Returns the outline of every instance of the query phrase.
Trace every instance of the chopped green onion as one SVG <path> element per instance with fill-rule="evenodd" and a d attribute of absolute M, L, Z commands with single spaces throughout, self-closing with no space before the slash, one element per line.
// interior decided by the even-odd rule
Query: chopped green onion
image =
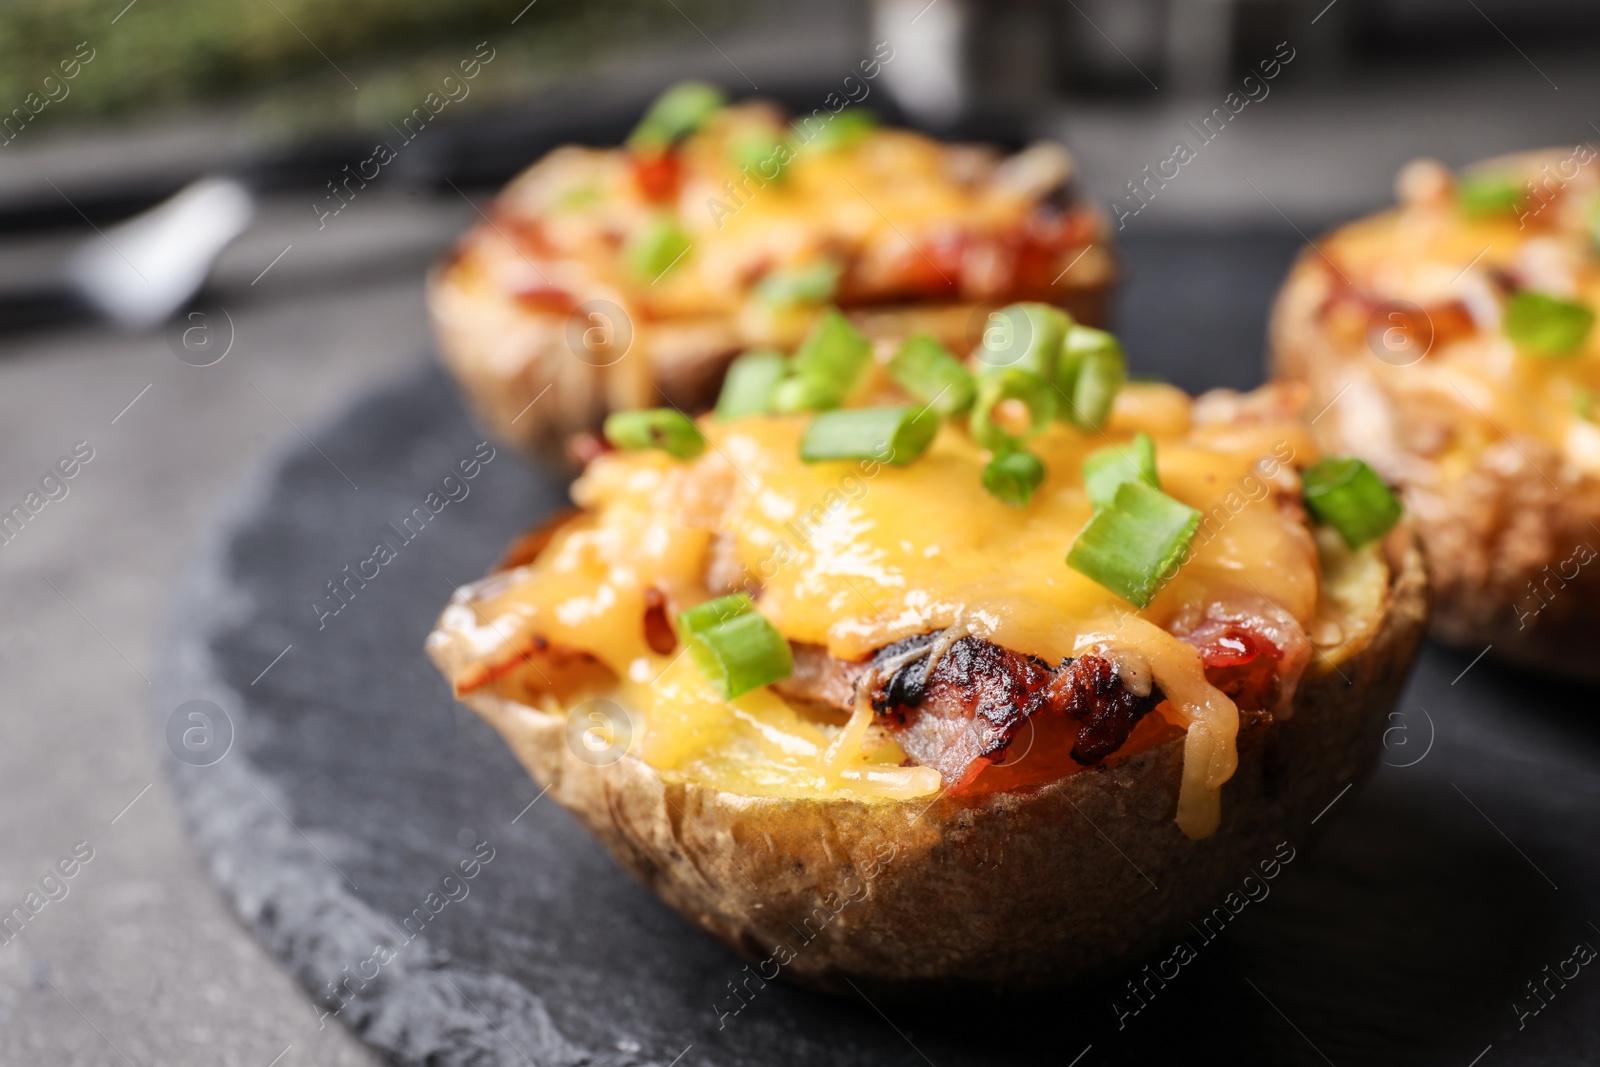
<path fill-rule="evenodd" d="M 800 454 L 803 461 L 809 463 L 833 460 L 858 459 L 875 459 L 897 466 L 905 466 L 917 458 L 929 447 L 937 433 L 940 421 L 936 414 L 910 406 L 825 411 L 817 415 L 808 426 L 800 444 Z"/>
<path fill-rule="evenodd" d="M 979 376 L 975 401 L 969 420 L 969 429 L 975 441 L 981 446 L 996 452 L 1013 450 L 1020 447 L 1023 441 L 1044 429 L 1054 418 L 1056 410 L 1055 394 L 1047 380 L 1025 370 L 1009 368 Z M 1019 400 L 1026 408 L 1030 424 L 1022 435 L 1014 434 L 995 419 L 998 407 L 1008 400 Z"/>
<path fill-rule="evenodd" d="M 736 168 L 747 170 L 760 181 L 775 182 L 782 180 L 788 163 L 792 161 L 793 155 L 786 140 L 771 132 L 752 132 L 735 141 L 732 150 L 732 161 Z"/>
<path fill-rule="evenodd" d="M 790 363 L 792 376 L 779 384 L 774 391 L 773 402 L 775 411 L 786 413 L 807 410 L 821 410 L 838 407 L 848 395 L 872 357 L 872 344 L 836 309 L 830 307 L 819 319 L 796 352 Z"/>
<path fill-rule="evenodd" d="M 794 669 L 790 645 L 767 618 L 755 610 L 749 597 L 743 593 L 712 600 L 678 616 L 679 630 L 695 663 L 724 699 L 731 700 L 752 690 L 789 676 Z"/>
<path fill-rule="evenodd" d="M 1600 397 L 1595 391 L 1582 387 L 1577 387 L 1572 396 L 1572 408 L 1582 418 L 1593 423 L 1600 423 L 1600 408 L 1596 408 L 1600 401 Z"/>
<path fill-rule="evenodd" d="M 659 149 L 698 130 L 710 116 L 726 104 L 726 97 L 722 90 L 711 84 L 699 81 L 686 81 L 670 87 L 656 99 L 628 139 L 630 147 Z"/>
<path fill-rule="evenodd" d="M 1468 216 L 1475 217 L 1514 212 L 1523 194 L 1523 183 L 1518 175 L 1502 172 L 1464 174 L 1458 179 L 1456 190 L 1458 207 Z"/>
<path fill-rule="evenodd" d="M 630 450 L 661 449 L 678 459 L 691 459 L 705 450 L 706 442 L 699 428 L 683 413 L 673 407 L 612 413 L 603 424 L 603 433 L 607 440 L 619 449 Z"/>
<path fill-rule="evenodd" d="M 840 267 L 830 260 L 822 260 L 814 263 L 772 270 L 764 276 L 755 288 L 755 295 L 764 302 L 777 305 L 806 304 L 824 304 L 832 299 L 837 289 Z"/>
<path fill-rule="evenodd" d="M 880 124 L 876 115 L 868 109 L 852 107 L 843 109 L 817 127 L 813 127 L 814 118 L 802 119 L 794 124 L 797 139 L 804 147 L 821 151 L 832 151 L 848 147 L 858 143 L 872 130 Z"/>
<path fill-rule="evenodd" d="M 1045 466 L 1034 454 L 1022 450 L 997 453 L 985 467 L 982 474 L 982 483 L 985 489 L 1008 505 L 1021 507 L 1027 504 L 1045 477 Z"/>
<path fill-rule="evenodd" d="M 840 400 L 838 391 L 832 383 L 817 378 L 801 377 L 786 377 L 775 384 L 771 396 L 771 408 L 774 413 L 789 414 L 812 411 L 821 411 L 838 407 Z"/>
<path fill-rule="evenodd" d="M 1010 305 L 990 314 L 978 358 L 984 369 L 1013 368 L 1030 372 L 1048 381 L 1054 380 L 1063 339 L 1071 323 L 1070 315 L 1051 305 L 1031 302 Z"/>
<path fill-rule="evenodd" d="M 1084 460 L 1082 470 L 1086 491 L 1095 510 L 1111 506 L 1121 485 L 1130 481 L 1141 481 L 1153 488 L 1161 489 L 1156 467 L 1154 442 L 1149 434 L 1141 432 L 1126 446 L 1115 445 L 1097 450 Z"/>
<path fill-rule="evenodd" d="M 630 239 L 624 251 L 625 261 L 636 279 L 653 283 L 684 258 L 691 245 L 689 237 L 672 216 L 663 214 L 654 217 Z"/>
<path fill-rule="evenodd" d="M 754 602 L 748 593 L 739 592 L 710 600 L 679 614 L 677 620 L 679 635 L 685 640 L 733 619 L 738 616 L 754 610 Z"/>
<path fill-rule="evenodd" d="M 1140 608 L 1147 607 L 1161 587 L 1175 574 L 1197 531 L 1202 514 L 1139 480 L 1122 482 L 1111 505 L 1095 512 L 1073 543 L 1067 556 L 1067 565 Z"/>
<path fill-rule="evenodd" d="M 770 351 L 758 351 L 747 353 L 735 359 L 728 369 L 715 409 L 717 417 L 726 420 L 768 413 L 772 410 L 772 399 L 774 388 L 785 374 L 787 359 L 779 353 Z"/>
<path fill-rule="evenodd" d="M 1582 346 L 1594 322 L 1595 314 L 1587 305 L 1538 292 L 1526 291 L 1514 294 L 1508 302 L 1504 319 L 1504 329 L 1507 336 L 1521 348 L 1540 355 L 1557 356 L 1570 355 Z"/>
<path fill-rule="evenodd" d="M 917 334 L 905 341 L 889 362 L 887 369 L 896 382 L 912 396 L 944 417 L 960 414 L 970 408 L 977 390 L 972 374 L 946 347 L 930 334 Z"/>
<path fill-rule="evenodd" d="M 571 187 L 565 190 L 556 198 L 554 206 L 557 211 L 579 211 L 599 204 L 603 198 L 598 185 L 591 183 Z"/>
<path fill-rule="evenodd" d="M 1334 528 L 1349 548 L 1358 548 L 1381 537 L 1398 521 L 1402 512 L 1400 501 L 1373 469 L 1360 459 L 1345 457 L 1330 457 L 1321 460 L 1303 472 L 1302 478 L 1306 505 L 1318 521 Z"/>
<path fill-rule="evenodd" d="M 1085 430 L 1099 430 L 1109 415 L 1117 393 L 1126 379 L 1126 361 L 1119 341 L 1108 332 L 1073 323 L 1067 331 L 1063 342 L 1057 380 L 1058 385 L 1069 401 L 1062 413 L 1064 418 Z"/>

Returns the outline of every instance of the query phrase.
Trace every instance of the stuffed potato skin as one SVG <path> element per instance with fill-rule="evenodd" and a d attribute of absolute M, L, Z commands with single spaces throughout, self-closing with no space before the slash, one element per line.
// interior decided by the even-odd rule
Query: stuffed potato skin
<path fill-rule="evenodd" d="M 1389 587 L 1376 599 L 1383 616 L 1361 641 L 1319 658 L 1302 679 L 1290 717 L 1248 712 L 1240 728 L 1238 771 L 1224 789 L 1224 820 L 1215 835 L 1196 842 L 1172 822 L 1183 759 L 1183 736 L 1040 787 L 975 797 L 872 802 L 748 797 L 706 788 L 626 756 L 602 766 L 581 757 L 569 742 L 567 718 L 482 693 L 462 698 L 499 731 L 534 778 L 601 841 L 620 864 L 690 921 L 772 975 L 827 991 L 907 996 L 930 989 L 1030 990 L 1086 979 L 1123 967 L 1181 934 L 1187 920 L 1213 906 L 1280 841 L 1299 842 L 1309 820 L 1344 785 L 1369 769 L 1426 623 L 1428 603 L 1424 566 L 1413 538 L 1403 527 L 1385 541 Z"/>
<path fill-rule="evenodd" d="M 440 353 L 484 425 L 502 441 L 557 457 L 572 434 L 594 430 L 608 412 L 669 402 L 691 412 L 711 405 L 731 358 L 748 347 L 792 347 L 821 306 L 764 303 L 757 289 L 776 274 L 830 265 L 838 272 L 832 298 L 869 336 L 889 340 L 929 331 L 954 350 L 969 350 L 987 311 L 1018 299 L 1054 302 L 1085 323 L 1102 325 L 1116 268 L 1103 215 L 1072 193 L 1073 160 L 1059 145 L 1039 144 L 1007 158 L 990 149 L 941 143 L 907 130 L 873 129 L 851 146 L 806 151 L 799 143 L 780 180 L 764 181 L 729 162 L 750 136 L 782 139 L 789 132 L 786 117 L 769 103 L 747 102 L 723 108 L 700 130 L 653 163 L 634 149 L 558 148 L 512 181 L 428 279 L 428 305 Z M 686 247 L 680 260 L 649 265 L 650 278 L 629 257 L 640 236 L 669 218 Z M 666 161 L 666 189 L 639 180 L 642 169 Z"/>
<path fill-rule="evenodd" d="M 1435 601 L 1434 634 L 1449 643 L 1553 674 L 1592 680 L 1600 675 L 1589 649 L 1600 626 L 1600 568 L 1589 566 L 1600 547 L 1600 475 L 1571 445 L 1595 434 L 1563 406 L 1547 411 L 1548 374 L 1569 376 L 1579 391 L 1588 373 L 1586 352 L 1554 364 L 1511 349 L 1491 308 L 1510 293 L 1553 284 L 1540 278 L 1554 249 L 1582 262 L 1590 235 L 1576 208 L 1593 196 L 1593 179 L 1584 175 L 1547 203 L 1527 194 L 1532 215 L 1470 240 L 1442 276 L 1457 275 L 1448 294 L 1460 300 L 1433 304 L 1419 298 L 1393 320 L 1407 330 L 1417 324 L 1428 350 L 1420 356 L 1379 352 L 1384 321 L 1347 311 L 1353 304 L 1378 317 L 1402 294 L 1383 288 L 1411 261 L 1400 247 L 1388 250 L 1393 259 L 1351 266 L 1344 243 L 1361 228 L 1383 224 L 1383 215 L 1328 234 L 1301 254 L 1276 300 L 1270 330 L 1272 373 L 1311 386 L 1308 411 L 1322 413 L 1312 427 L 1323 447 L 1362 456 L 1399 487 L 1427 556 Z M 1450 187 L 1441 167 L 1422 161 L 1401 172 L 1401 207 L 1392 214 L 1412 242 L 1456 224 L 1447 207 L 1428 203 L 1427 178 Z M 1551 171 L 1563 153 L 1539 152 L 1490 161 L 1475 168 L 1534 176 Z M 1511 420 L 1485 401 L 1485 394 L 1534 413 L 1529 422 Z M 1459 366 L 1487 381 L 1487 393 L 1477 391 L 1474 377 L 1452 378 Z M 1491 377 L 1476 368 L 1488 365 L 1508 368 Z M 1481 244 L 1486 254 L 1477 263 L 1464 263 Z M 1578 288 L 1584 290 L 1587 266 L 1577 266 Z M 1561 425 L 1575 423 L 1563 439 Z"/>

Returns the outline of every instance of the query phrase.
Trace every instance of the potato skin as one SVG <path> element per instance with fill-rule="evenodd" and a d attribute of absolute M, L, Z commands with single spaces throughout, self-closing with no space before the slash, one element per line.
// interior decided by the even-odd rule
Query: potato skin
<path fill-rule="evenodd" d="M 1435 606 L 1433 632 L 1440 640 L 1477 652 L 1492 644 L 1494 655 L 1526 667 L 1579 680 L 1600 680 L 1600 661 L 1592 654 L 1594 636 L 1600 632 L 1600 567 L 1579 566 L 1575 580 L 1562 579 L 1557 568 L 1582 544 L 1600 552 L 1600 480 L 1570 472 L 1554 449 L 1534 439 L 1501 440 L 1485 450 L 1465 477 L 1446 487 L 1432 461 L 1403 447 L 1404 429 L 1440 419 L 1441 410 L 1384 387 L 1380 363 L 1360 339 L 1341 341 L 1323 328 L 1318 311 L 1334 283 L 1316 250 L 1308 249 L 1300 255 L 1276 301 L 1270 327 L 1273 374 L 1310 385 L 1309 412 L 1327 411 L 1312 428 L 1325 450 L 1360 455 L 1400 488 L 1428 561 Z"/>
<path fill-rule="evenodd" d="M 566 444 L 576 434 L 596 431 L 609 411 L 670 403 L 690 413 L 706 410 L 714 404 L 727 366 L 745 346 L 733 322 L 717 319 L 652 324 L 649 341 L 642 338 L 615 364 L 600 367 L 585 359 L 567 337 L 572 315 L 523 308 L 510 298 L 475 282 L 460 250 L 429 274 L 427 302 L 441 359 L 455 377 L 476 417 L 498 441 L 548 459 L 567 463 Z M 845 308 L 847 315 L 870 337 L 896 339 L 927 329 L 958 353 L 970 349 L 969 321 L 983 307 L 975 302 Z M 1105 325 L 1111 285 L 1063 287 L 1054 297 L 1078 322 Z"/>
<path fill-rule="evenodd" d="M 604 767 L 584 762 L 567 743 L 566 719 L 492 697 L 465 698 L 502 734 L 531 775 L 600 840 L 622 866 L 688 919 L 772 976 L 780 961 L 782 977 L 823 991 L 906 997 L 934 991 L 1016 991 L 1056 986 L 1114 972 L 1184 935 L 1189 920 L 1215 906 L 1281 841 L 1304 845 L 1310 821 L 1344 786 L 1370 768 L 1427 620 L 1427 584 L 1420 553 L 1410 532 L 1399 531 L 1387 542 L 1392 578 L 1382 621 L 1335 665 L 1315 660 L 1298 690 L 1291 719 L 1250 713 L 1240 727 L 1238 772 L 1224 788 L 1222 826 L 1207 840 L 1190 841 L 1173 822 L 1182 764 L 1182 736 L 1107 766 L 1087 769 L 1045 786 L 973 799 L 937 798 L 896 802 L 806 801 L 745 797 L 670 779 L 629 755 Z"/>

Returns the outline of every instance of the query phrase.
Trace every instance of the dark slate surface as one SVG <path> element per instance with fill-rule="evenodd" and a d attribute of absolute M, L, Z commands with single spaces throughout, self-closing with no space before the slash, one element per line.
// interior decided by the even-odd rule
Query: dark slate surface
<path fill-rule="evenodd" d="M 208 767 L 171 764 L 182 803 L 214 877 L 243 920 L 330 1012 L 333 983 L 372 972 L 377 945 L 396 950 L 336 1016 L 400 1064 L 918 1065 L 1215 1062 L 1250 1064 L 1563 1064 L 1600 1057 L 1600 961 L 1534 1001 L 1524 983 L 1546 978 L 1582 941 L 1599 948 L 1600 723 L 1592 693 L 1518 676 L 1462 653 L 1431 649 L 1423 657 L 1375 778 L 1334 799 L 1317 829 L 1295 830 L 1296 858 L 1212 940 L 1193 937 L 1194 958 L 1139 1003 L 1114 985 L 1028 1001 L 869 1005 L 748 981 L 737 959 L 699 935 L 623 874 L 557 806 L 541 801 L 494 733 L 454 703 L 419 649 L 451 586 L 479 575 L 517 531 L 564 499 L 564 486 L 503 450 L 409 542 L 395 529 L 480 441 L 441 374 L 430 373 L 375 395 L 291 450 L 241 497 L 182 590 L 160 708 L 199 698 L 224 708 L 236 733 L 226 756 Z M 1138 372 L 1162 374 L 1189 388 L 1257 381 L 1265 303 L 1299 241 L 1293 234 L 1133 235 L 1125 242 L 1130 268 L 1121 324 Z M 338 614 L 318 619 L 326 583 L 370 556 L 380 540 L 398 551 Z M 396 927 L 433 894 L 437 911 L 415 937 Z M 443 882 L 462 860 L 494 850 L 469 882 Z M 1120 862 L 1110 848 L 1084 862 Z"/>

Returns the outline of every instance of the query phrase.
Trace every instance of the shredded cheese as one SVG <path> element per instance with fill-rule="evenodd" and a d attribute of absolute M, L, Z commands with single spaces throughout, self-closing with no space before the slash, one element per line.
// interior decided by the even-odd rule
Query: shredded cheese
<path fill-rule="evenodd" d="M 1066 549 L 1092 513 L 1079 474 L 1083 458 L 1106 439 L 1054 425 L 1031 442 L 1050 472 L 1027 509 L 1012 508 L 983 493 L 979 476 L 986 457 L 962 431 L 947 426 L 924 457 L 904 468 L 841 462 L 806 465 L 797 458 L 803 418 L 767 418 L 701 423 L 715 447 L 687 464 L 653 453 L 611 453 L 594 462 L 573 491 L 590 516 L 557 535 L 536 562 L 453 606 L 444 623 L 460 625 L 459 675 L 489 661 L 515 665 L 537 636 L 593 654 L 617 676 L 614 698 L 637 714 L 634 754 L 663 772 L 745 795 L 898 799 L 938 794 L 941 775 L 931 767 L 902 767 L 906 755 L 872 719 L 870 675 L 860 681 L 850 719 L 841 725 L 819 722 L 764 688 L 729 702 L 719 698 L 686 655 L 651 651 L 641 630 L 644 588 L 663 589 L 674 612 L 709 598 L 708 560 L 730 558 L 743 572 L 735 584 L 760 590 L 756 606 L 790 641 L 823 645 L 839 659 L 858 662 L 906 636 L 941 631 L 934 641 L 884 671 L 926 656 L 929 671 L 957 639 L 970 633 L 1052 664 L 1097 647 L 1122 665 L 1134 687 L 1159 686 L 1167 698 L 1161 713 L 1187 730 L 1176 823 L 1193 838 L 1218 826 L 1221 788 L 1237 767 L 1238 710 L 1204 676 L 1199 654 L 1163 628 L 1188 609 L 1241 595 L 1268 598 L 1304 626 L 1315 626 L 1323 599 L 1321 565 L 1302 516 L 1276 499 L 1294 484 L 1261 471 L 1264 456 L 1314 461 L 1315 448 L 1292 414 L 1220 426 L 1189 418 L 1189 402 L 1168 386 L 1130 383 L 1120 396 L 1105 434 L 1119 444 L 1141 429 L 1155 433 L 1162 488 L 1208 517 L 1190 559 L 1147 608 L 1138 611 L 1064 564 Z"/>

